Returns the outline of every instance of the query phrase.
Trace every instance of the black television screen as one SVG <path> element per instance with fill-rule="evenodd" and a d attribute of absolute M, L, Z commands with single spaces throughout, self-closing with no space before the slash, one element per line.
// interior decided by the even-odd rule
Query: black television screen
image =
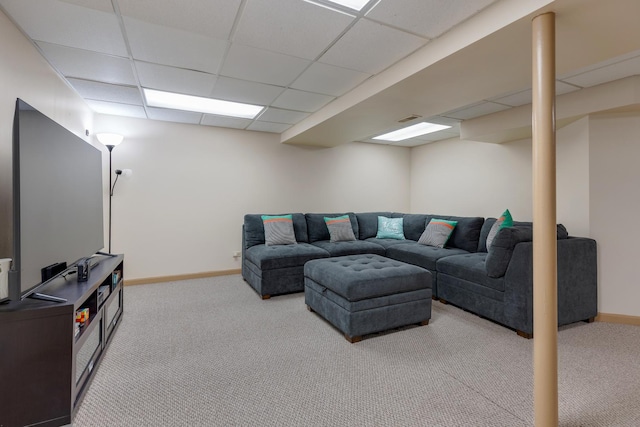
<path fill-rule="evenodd" d="M 16 105 L 13 146 L 13 264 L 9 290 L 11 299 L 26 297 L 42 284 L 41 269 L 56 263 L 66 263 L 69 267 L 82 258 L 91 256 L 104 247 L 102 160 L 102 152 L 18 98 Z"/>

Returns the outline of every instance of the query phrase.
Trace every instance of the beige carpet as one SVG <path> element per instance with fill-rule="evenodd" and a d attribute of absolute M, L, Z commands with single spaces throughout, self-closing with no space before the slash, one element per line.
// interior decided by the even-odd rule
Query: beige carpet
<path fill-rule="evenodd" d="M 239 275 L 207 279 L 125 287 L 125 315 L 75 418 L 74 426 L 467 426 L 515 427 L 533 425 L 532 394 L 532 341 L 521 338 L 512 331 L 454 307 L 434 302 L 431 324 L 373 336 L 353 345 L 347 342 L 339 331 L 305 308 L 303 293 L 261 300 Z M 559 355 L 560 425 L 565 427 L 612 426 L 640 427 L 640 327 L 597 323 L 580 323 L 562 328 L 559 334 Z"/>

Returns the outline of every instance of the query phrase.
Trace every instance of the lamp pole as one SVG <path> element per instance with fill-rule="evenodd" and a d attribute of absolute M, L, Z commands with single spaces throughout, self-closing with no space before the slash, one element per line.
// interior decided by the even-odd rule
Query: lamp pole
<path fill-rule="evenodd" d="M 115 146 L 113 145 L 105 145 L 109 151 L 109 220 L 108 229 L 109 227 L 108 234 L 108 253 L 111 253 L 112 221 L 112 198 L 113 194 L 112 185 L 112 151 Z"/>

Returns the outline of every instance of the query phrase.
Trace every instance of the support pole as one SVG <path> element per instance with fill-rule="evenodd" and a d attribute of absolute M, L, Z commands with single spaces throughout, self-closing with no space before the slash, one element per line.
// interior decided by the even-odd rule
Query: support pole
<path fill-rule="evenodd" d="M 533 165 L 533 266 L 534 384 L 534 418 L 536 427 L 558 427 L 558 387 L 557 380 L 558 372 L 557 349 L 557 252 L 556 229 L 556 152 L 555 129 L 555 13 L 545 13 L 534 18 L 532 22 L 533 55 L 532 74 L 533 78 L 532 109 Z"/>

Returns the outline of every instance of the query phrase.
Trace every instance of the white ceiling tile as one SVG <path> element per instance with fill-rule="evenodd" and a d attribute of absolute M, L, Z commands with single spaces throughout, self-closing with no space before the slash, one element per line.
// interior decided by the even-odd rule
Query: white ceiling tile
<path fill-rule="evenodd" d="M 230 117 L 205 114 L 201 122 L 202 125 L 233 128 L 240 129 L 245 129 L 252 121 L 251 119 L 247 119 Z"/>
<path fill-rule="evenodd" d="M 42 42 L 38 42 L 37 44 L 48 61 L 61 73 L 66 77 L 71 77 L 117 84 L 133 85 L 137 84 L 129 59 L 80 49 L 73 48 Z"/>
<path fill-rule="evenodd" d="M 504 110 L 511 108 L 511 107 L 491 102 L 479 102 L 481 103 L 474 104 L 455 110 L 441 114 L 444 116 L 453 118 L 461 120 L 465 120 L 485 115 Z"/>
<path fill-rule="evenodd" d="M 261 48 L 307 59 L 314 59 L 319 55 L 344 31 L 354 18 L 339 12 L 298 0 L 248 0 L 234 36 L 234 42 L 254 47 Z"/>
<path fill-rule="evenodd" d="M 159 108 L 147 107 L 147 114 L 150 119 L 165 121 L 184 123 L 193 124 L 199 124 L 202 117 L 202 113 L 193 112 Z"/>
<path fill-rule="evenodd" d="M 127 50 L 115 14 L 54 0 L 47 1 L 35 0 L 4 0 L 0 3 L 29 36 L 35 40 L 120 56 L 127 56 Z"/>
<path fill-rule="evenodd" d="M 563 79 L 563 81 L 583 87 L 589 87 L 635 75 L 640 75 L 640 56 L 629 59 L 599 68 L 569 77 Z"/>
<path fill-rule="evenodd" d="M 356 71 L 318 62 L 314 62 L 309 68 L 302 73 L 291 86 L 292 88 L 304 90 L 312 92 L 336 96 L 340 96 L 352 89 L 371 76 L 371 74 Z"/>
<path fill-rule="evenodd" d="M 459 129 L 455 129 L 451 128 L 453 129 L 448 129 L 419 136 L 413 139 L 417 140 L 428 141 L 435 141 L 439 140 L 452 138 L 458 136 L 459 136 Z"/>
<path fill-rule="evenodd" d="M 425 44 L 428 40 L 362 18 L 320 58 L 321 62 L 372 74 L 376 74 L 411 53 Z"/>
<path fill-rule="evenodd" d="M 266 132 L 275 133 L 282 133 L 292 126 L 288 124 L 265 122 L 257 121 L 251 124 L 247 129 L 249 130 Z"/>
<path fill-rule="evenodd" d="M 273 102 L 272 106 L 293 110 L 309 112 L 315 112 L 334 99 L 334 97 L 313 93 L 292 89 L 287 89 Z"/>
<path fill-rule="evenodd" d="M 367 17 L 428 38 L 436 38 L 453 27 L 475 14 L 497 0 L 449 0 L 445 1 L 439 0 L 383 0 L 366 15 Z"/>
<path fill-rule="evenodd" d="M 93 100 L 87 100 L 86 102 L 93 111 L 97 113 L 103 114 L 141 118 L 147 118 L 146 112 L 142 106 L 101 101 Z"/>
<path fill-rule="evenodd" d="M 234 43 L 229 50 L 227 57 L 220 73 L 224 76 L 270 84 L 283 86 L 287 86 L 292 83 L 310 63 L 310 61 L 290 56 L 236 44 Z"/>
<path fill-rule="evenodd" d="M 181 68 L 203 71 L 216 74 L 226 50 L 228 42 L 177 29 L 170 28 L 144 22 L 131 18 L 125 17 L 124 21 L 128 36 L 129 42 L 134 59 L 165 65 L 169 65 Z"/>
<path fill-rule="evenodd" d="M 68 79 L 69 83 L 74 87 L 83 98 L 88 99 L 136 105 L 143 105 L 141 94 L 137 87 L 123 86 L 84 80 L 76 79 Z"/>
<path fill-rule="evenodd" d="M 119 7 L 122 15 L 134 18 L 149 23 L 195 33 L 222 40 L 227 39 L 230 35 L 241 0 L 191 0 L 169 1 L 147 0 L 118 0 Z"/>
<path fill-rule="evenodd" d="M 212 93 L 214 98 L 257 105 L 268 105 L 272 103 L 284 89 L 283 87 L 270 85 L 244 80 L 240 80 L 221 76 L 218 80 Z"/>
<path fill-rule="evenodd" d="M 178 93 L 205 97 L 209 97 L 215 85 L 217 78 L 215 75 L 207 73 L 179 68 L 138 61 L 134 61 L 140 82 L 143 87 Z"/>
<path fill-rule="evenodd" d="M 295 124 L 307 117 L 310 114 L 306 113 L 297 111 L 293 111 L 269 107 L 258 117 L 260 121 L 291 124 Z"/>
<path fill-rule="evenodd" d="M 110 0 L 60 0 L 61 2 L 66 3 L 72 4 L 98 10 L 105 12 L 114 12 L 113 6 Z"/>

